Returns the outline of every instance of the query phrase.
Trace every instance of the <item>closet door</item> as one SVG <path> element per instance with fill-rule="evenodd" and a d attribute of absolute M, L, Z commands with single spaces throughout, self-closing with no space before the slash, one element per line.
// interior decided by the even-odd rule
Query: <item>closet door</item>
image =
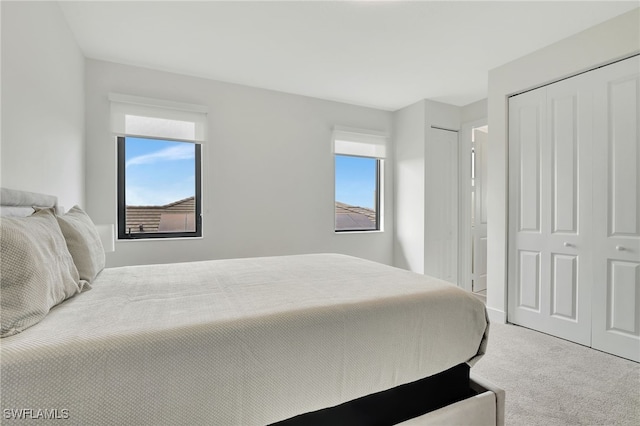
<path fill-rule="evenodd" d="M 640 113 L 640 59 L 636 57 L 593 71 L 597 76 L 595 99 L 596 106 L 594 140 L 594 272 L 593 347 L 640 362 L 640 198 L 638 191 L 640 184 L 640 141 L 638 117 Z"/>
<path fill-rule="evenodd" d="M 545 239 L 541 217 L 544 205 L 541 188 L 543 171 L 542 160 L 544 125 L 544 112 L 547 89 L 541 88 L 509 99 L 509 255 L 508 321 L 517 324 L 544 331 L 547 327 L 542 298 L 544 291 L 543 274 L 547 269 L 542 264 Z"/>
<path fill-rule="evenodd" d="M 430 133 L 428 143 L 425 148 L 426 154 L 425 172 L 426 176 L 425 189 L 425 243 L 424 274 L 442 279 L 457 285 L 458 197 L 458 136 L 457 132 L 433 128 L 426 130 Z"/>
<path fill-rule="evenodd" d="M 591 296 L 592 278 L 591 269 L 591 174 L 592 116 L 593 96 L 588 80 L 590 76 L 586 74 L 513 97 L 509 100 L 509 206 L 509 321 L 586 345 L 591 344 Z"/>

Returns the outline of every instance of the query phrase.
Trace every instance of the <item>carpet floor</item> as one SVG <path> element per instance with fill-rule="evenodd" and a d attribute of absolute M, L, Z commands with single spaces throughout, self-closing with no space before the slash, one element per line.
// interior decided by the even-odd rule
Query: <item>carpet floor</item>
<path fill-rule="evenodd" d="M 517 326 L 491 323 L 487 354 L 473 367 L 472 371 L 506 391 L 505 426 L 526 426 L 543 425 L 547 426 L 588 425 L 640 425 L 640 364 L 525 328 Z"/>

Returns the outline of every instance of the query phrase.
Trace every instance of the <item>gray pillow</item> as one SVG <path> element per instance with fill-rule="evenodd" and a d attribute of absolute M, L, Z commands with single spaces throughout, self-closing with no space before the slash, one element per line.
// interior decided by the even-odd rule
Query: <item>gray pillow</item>
<path fill-rule="evenodd" d="M 94 224 L 88 215 L 79 206 L 73 206 L 66 214 L 57 217 L 61 229 L 65 239 L 69 251 L 78 270 L 80 279 L 92 283 L 98 273 L 104 269 L 105 265 L 105 252 L 98 232 Z"/>
<path fill-rule="evenodd" d="M 54 213 L 51 209 L 45 209 L 23 218 L 3 218 L 0 223 L 0 337 L 6 337 L 20 332 L 42 320 L 52 307 L 81 291 L 78 273 L 67 247 Z"/>

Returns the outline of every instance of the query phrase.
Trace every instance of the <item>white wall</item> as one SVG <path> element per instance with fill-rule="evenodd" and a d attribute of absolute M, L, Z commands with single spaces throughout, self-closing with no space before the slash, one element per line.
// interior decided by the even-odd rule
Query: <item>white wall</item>
<path fill-rule="evenodd" d="M 431 134 L 431 125 L 457 131 L 460 126 L 460 107 L 429 100 L 423 100 L 395 112 L 394 117 L 395 169 L 396 173 L 394 191 L 395 197 L 396 229 L 394 245 L 394 265 L 420 273 L 425 273 L 425 248 L 430 246 L 429 230 L 434 223 L 427 221 L 430 195 L 443 189 L 432 181 L 427 181 L 425 170 L 431 160 L 427 155 Z"/>
<path fill-rule="evenodd" d="M 575 74 L 640 52 L 640 9 L 635 9 L 627 13 L 521 58 L 490 71 L 488 107 L 489 117 L 488 181 L 488 280 L 487 303 L 490 317 L 493 321 L 504 322 L 507 318 L 507 197 L 507 163 L 508 159 L 507 126 L 508 96 L 564 78 Z"/>
<path fill-rule="evenodd" d="M 57 2 L 4 2 L 0 3 L 1 11 L 1 104 L 1 185 L 10 188 L 57 195 L 61 205 L 68 209 L 75 204 L 84 205 L 84 59 L 68 27 Z"/>
<path fill-rule="evenodd" d="M 394 265 L 406 269 L 420 273 L 424 273 L 424 166 L 425 144 L 425 101 L 421 101 L 394 112 L 395 173 L 394 186 L 395 207 L 395 218 Z"/>
<path fill-rule="evenodd" d="M 461 112 L 461 123 L 465 124 L 475 122 L 480 120 L 487 119 L 487 113 L 488 101 L 486 98 L 475 102 L 462 107 Z"/>
<path fill-rule="evenodd" d="M 386 160 L 385 232 L 334 234 L 334 166 L 331 135 L 335 125 L 392 133 L 392 113 L 384 111 L 140 68 L 93 60 L 86 60 L 87 151 L 87 210 L 96 223 L 116 223 L 116 144 L 109 128 L 109 111 L 108 92 L 114 92 L 203 105 L 209 108 L 208 139 L 203 148 L 203 239 L 117 242 L 115 253 L 108 254 L 108 266 L 315 252 L 340 252 L 391 264 L 393 259 L 393 211 L 392 207 L 393 159 Z"/>

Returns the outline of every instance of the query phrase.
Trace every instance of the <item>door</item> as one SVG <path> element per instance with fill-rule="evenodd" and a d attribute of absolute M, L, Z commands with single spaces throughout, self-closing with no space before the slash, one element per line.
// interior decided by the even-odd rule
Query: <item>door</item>
<path fill-rule="evenodd" d="M 424 273 L 457 284 L 458 198 L 458 132 L 430 127 L 426 147 L 425 178 L 425 266 Z"/>
<path fill-rule="evenodd" d="M 472 274 L 473 284 L 472 290 L 475 292 L 486 290 L 487 286 L 487 208 L 486 204 L 487 194 L 486 182 L 487 170 L 487 152 L 488 134 L 484 131 L 474 129 L 474 187 L 473 191 L 474 197 L 473 207 L 474 211 L 473 228 L 472 232 L 473 238 L 473 270 Z"/>
<path fill-rule="evenodd" d="M 586 345 L 591 344 L 591 289 L 592 285 L 591 260 L 591 208 L 592 178 L 591 174 L 592 112 L 593 95 L 588 81 L 590 77 L 588 73 L 513 97 L 509 101 L 509 223 L 509 321 Z"/>
<path fill-rule="evenodd" d="M 640 198 L 638 192 L 640 181 L 640 143 L 638 119 L 640 112 L 640 59 L 636 57 L 594 71 L 598 76 L 598 83 L 595 89 L 595 103 L 596 107 L 594 141 L 594 175 L 594 274 L 593 347 L 640 362 Z"/>
<path fill-rule="evenodd" d="M 640 56 L 632 58 L 511 98 L 509 102 L 510 175 L 509 180 L 509 320 L 516 323 L 640 362 L 640 196 L 638 192 L 640 181 L 640 132 L 638 118 L 640 111 Z"/>

